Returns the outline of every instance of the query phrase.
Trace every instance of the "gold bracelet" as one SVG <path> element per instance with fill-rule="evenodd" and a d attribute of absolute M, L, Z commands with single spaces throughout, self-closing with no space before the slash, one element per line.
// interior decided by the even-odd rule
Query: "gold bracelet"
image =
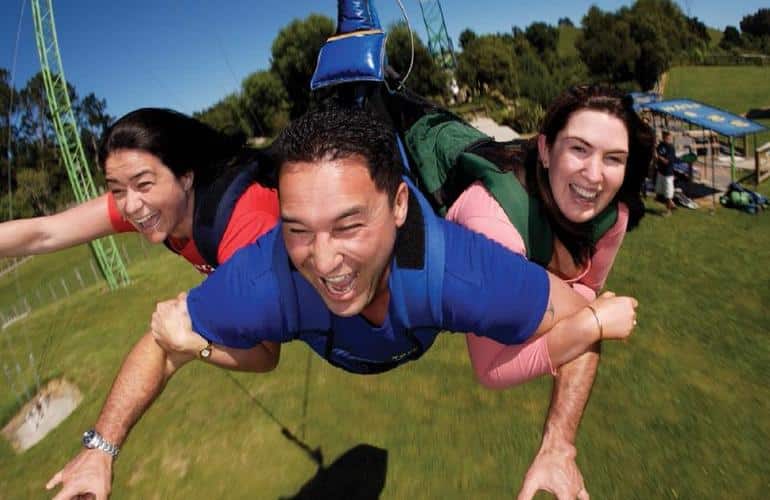
<path fill-rule="evenodd" d="M 588 304 L 585 306 L 588 307 L 593 314 L 599 329 L 599 340 L 600 342 L 603 338 L 603 327 L 596 310 L 592 305 Z"/>

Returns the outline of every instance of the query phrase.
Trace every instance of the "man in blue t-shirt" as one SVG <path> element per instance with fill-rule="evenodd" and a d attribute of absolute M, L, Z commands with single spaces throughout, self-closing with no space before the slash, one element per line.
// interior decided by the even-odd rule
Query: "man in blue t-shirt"
<path fill-rule="evenodd" d="M 602 337 L 617 338 L 629 335 L 636 302 L 628 297 L 608 299 L 614 305 L 593 313 L 572 289 L 543 270 L 485 238 L 435 216 L 426 201 L 402 177 L 394 133 L 360 111 L 313 112 L 291 124 L 278 140 L 281 224 L 251 246 L 242 249 L 189 295 L 159 304 L 152 323 L 160 344 L 149 333 L 138 342 L 123 364 L 88 442 L 94 445 L 83 451 L 55 476 L 67 495 L 109 491 L 113 453 L 177 368 L 197 357 L 226 367 L 262 371 L 272 369 L 269 359 L 249 348 L 264 339 L 280 341 L 301 340 L 330 362 L 348 371 L 368 373 L 386 370 L 418 357 L 429 348 L 439 330 L 471 331 L 508 343 L 518 343 L 548 331 L 552 358 L 573 359 Z M 189 350 L 191 337 L 201 342 Z"/>

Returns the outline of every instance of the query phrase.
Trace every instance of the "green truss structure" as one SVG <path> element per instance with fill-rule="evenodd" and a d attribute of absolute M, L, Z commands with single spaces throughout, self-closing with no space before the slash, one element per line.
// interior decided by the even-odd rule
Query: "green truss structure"
<path fill-rule="evenodd" d="M 63 70 L 57 39 L 53 13 L 52 0 L 32 0 L 31 4 L 35 29 L 36 41 L 48 103 L 56 134 L 62 159 L 66 167 L 69 179 L 77 201 L 81 203 L 98 195 L 82 145 L 80 132 L 73 113 L 67 85 Z M 110 289 L 115 289 L 129 283 L 129 277 L 115 240 L 111 235 L 91 242 L 92 249 Z"/>
<path fill-rule="evenodd" d="M 429 51 L 433 57 L 442 69 L 450 71 L 454 71 L 457 66 L 453 45 L 447 31 L 442 7 L 439 0 L 420 0 L 420 6 L 428 37 L 428 45 Z"/>

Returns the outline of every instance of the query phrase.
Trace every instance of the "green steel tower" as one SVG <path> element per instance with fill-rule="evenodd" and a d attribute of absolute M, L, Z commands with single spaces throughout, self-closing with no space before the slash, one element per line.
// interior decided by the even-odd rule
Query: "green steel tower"
<path fill-rule="evenodd" d="M 98 195 L 82 146 L 80 133 L 73 113 L 58 46 L 53 13 L 52 0 L 32 0 L 31 4 L 35 29 L 36 41 L 47 98 L 60 150 L 76 200 L 81 203 Z M 114 238 L 110 236 L 92 242 L 91 246 L 109 287 L 113 289 L 129 283 L 129 277 Z"/>
<path fill-rule="evenodd" d="M 442 69 L 450 71 L 454 71 L 457 67 L 455 55 L 451 39 L 448 34 L 446 26 L 442 7 L 439 0 L 420 0 L 420 6 L 428 37 L 428 47 L 431 54 Z"/>

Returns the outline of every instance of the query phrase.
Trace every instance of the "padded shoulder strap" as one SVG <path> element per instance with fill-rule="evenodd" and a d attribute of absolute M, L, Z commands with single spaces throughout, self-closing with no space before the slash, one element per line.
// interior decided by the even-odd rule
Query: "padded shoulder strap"
<path fill-rule="evenodd" d="M 611 203 L 606 209 L 591 221 L 592 227 L 591 241 L 594 245 L 616 224 L 618 217 L 618 210 L 617 203 Z"/>
<path fill-rule="evenodd" d="M 219 245 L 226 229 L 235 206 L 237 202 L 250 185 L 256 181 L 259 168 L 259 162 L 255 161 L 243 166 L 232 167 L 225 171 L 211 183 L 197 186 L 195 190 L 195 201 L 193 225 L 193 239 L 199 252 L 208 264 L 214 267 L 218 266 L 217 254 Z"/>
<path fill-rule="evenodd" d="M 425 192 L 433 198 L 439 213 L 443 215 L 456 198 L 470 182 L 468 179 L 458 179 L 455 170 L 457 159 L 461 153 L 482 143 L 489 142 L 493 139 L 484 134 L 449 112 L 440 110 L 428 114 L 416 121 L 414 125 L 407 130 L 405 136 L 406 147 L 414 163 L 414 172 L 420 180 Z"/>
<path fill-rule="evenodd" d="M 427 201 L 408 178 L 404 178 L 410 189 L 409 213 L 406 223 L 400 230 L 396 246 L 394 263 L 399 269 L 394 275 L 393 285 L 397 288 L 391 294 L 391 300 L 399 317 L 403 320 L 406 327 L 410 329 L 440 326 L 443 321 L 442 300 L 446 244 L 442 223 L 435 214 Z"/>
<path fill-rule="evenodd" d="M 501 171 L 495 164 L 484 158 L 472 153 L 463 153 L 458 157 L 457 168 L 462 171 L 464 176 L 476 180 L 481 181 L 504 210 L 508 218 L 521 236 L 527 250 L 527 255 L 530 260 L 542 265 L 547 265 L 551 258 L 553 250 L 553 233 L 540 203 L 528 194 L 519 181 L 513 173 Z"/>

